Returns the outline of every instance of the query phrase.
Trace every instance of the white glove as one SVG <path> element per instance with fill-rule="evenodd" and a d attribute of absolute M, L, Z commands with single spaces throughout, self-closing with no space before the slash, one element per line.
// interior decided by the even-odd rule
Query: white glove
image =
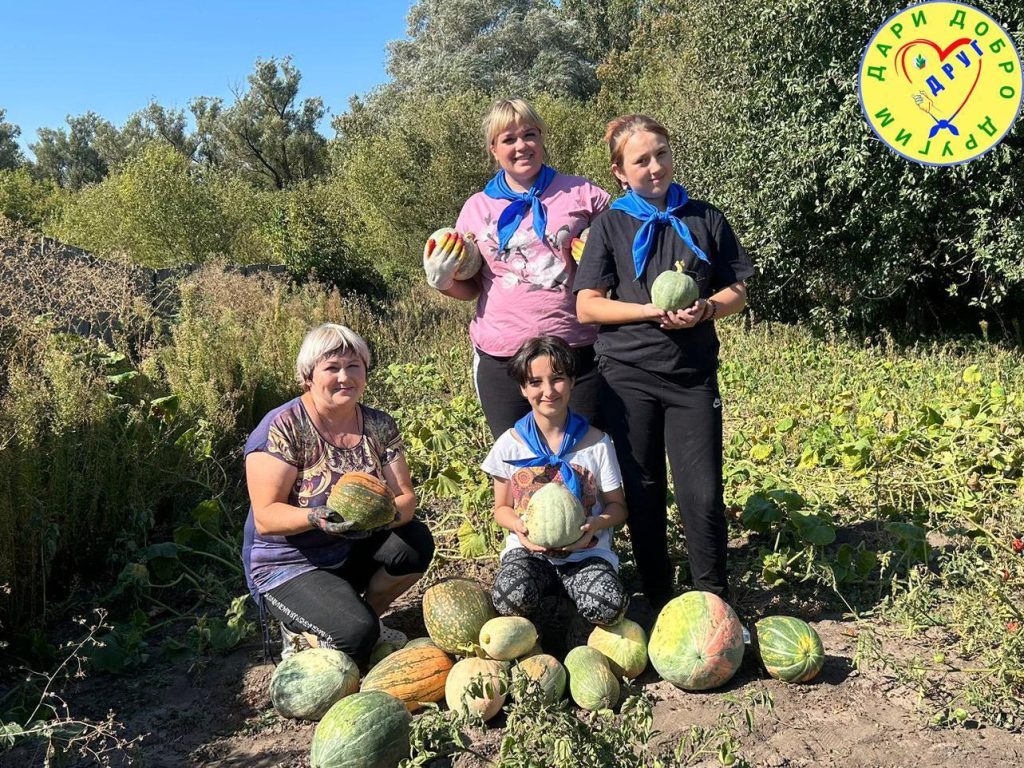
<path fill-rule="evenodd" d="M 425 245 L 423 257 L 423 264 L 428 284 L 440 291 L 448 290 L 455 280 L 471 278 L 479 270 L 481 259 L 471 236 L 464 236 L 451 228 L 442 228 L 432 234 Z"/>

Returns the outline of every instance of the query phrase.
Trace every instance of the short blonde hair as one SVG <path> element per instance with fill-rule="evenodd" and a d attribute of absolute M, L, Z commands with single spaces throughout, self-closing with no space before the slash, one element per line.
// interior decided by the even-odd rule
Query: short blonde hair
<path fill-rule="evenodd" d="M 370 368 L 371 360 L 369 348 L 365 340 L 358 334 L 346 326 L 332 323 L 325 323 L 309 331 L 302 342 L 296 361 L 296 376 L 299 384 L 305 386 L 311 381 L 313 371 L 318 363 L 325 358 L 339 354 L 349 355 L 354 354 L 360 358 L 368 370 Z"/>
<path fill-rule="evenodd" d="M 486 148 L 490 148 L 499 134 L 518 122 L 536 127 L 540 134 L 542 147 L 547 135 L 547 125 L 540 116 L 528 102 L 520 98 L 496 100 L 482 121 L 482 125 Z"/>

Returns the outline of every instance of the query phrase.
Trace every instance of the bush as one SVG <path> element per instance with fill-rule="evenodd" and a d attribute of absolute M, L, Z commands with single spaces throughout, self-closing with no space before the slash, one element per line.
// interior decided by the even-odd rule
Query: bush
<path fill-rule="evenodd" d="M 57 214 L 64 200 L 59 187 L 51 181 L 40 181 L 33 178 L 26 168 L 18 168 L 11 170 L 0 170 L 0 214 L 22 226 L 38 230 L 46 220 Z"/>
<path fill-rule="evenodd" d="M 617 111 L 647 110 L 664 121 L 673 135 L 678 175 L 696 196 L 712 200 L 725 211 L 756 260 L 759 273 L 750 296 L 759 315 L 789 320 L 810 317 L 819 325 L 873 330 L 879 324 L 925 327 L 972 327 L 987 310 L 1011 317 L 1024 285 L 1019 256 L 1024 243 L 1024 172 L 1018 156 L 1024 123 L 1018 122 L 1012 136 L 984 158 L 953 168 L 920 167 L 897 156 L 875 138 L 863 119 L 856 90 L 861 52 L 877 26 L 900 6 L 881 0 L 851 0 L 826 4 L 802 0 L 766 4 L 752 0 L 726 5 L 706 0 L 670 0 L 648 4 L 631 49 L 602 69 L 605 86 L 601 105 Z M 989 2 L 985 9 L 1012 28 L 1019 28 L 1024 15 L 1018 3 Z"/>
<path fill-rule="evenodd" d="M 153 143 L 102 182 L 85 188 L 74 197 L 49 231 L 56 237 L 102 257 L 125 255 L 137 264 L 153 267 L 200 263 L 214 256 L 244 261 L 267 259 L 257 230 L 269 207 L 259 193 L 237 180 L 218 177 L 214 171 L 203 172 L 169 145 Z"/>

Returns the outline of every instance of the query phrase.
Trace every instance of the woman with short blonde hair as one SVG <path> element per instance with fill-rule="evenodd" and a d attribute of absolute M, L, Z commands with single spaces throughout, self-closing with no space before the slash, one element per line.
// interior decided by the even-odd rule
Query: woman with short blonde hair
<path fill-rule="evenodd" d="M 480 272 L 467 280 L 455 279 L 456 260 L 432 257 L 423 261 L 429 284 L 449 297 L 476 302 L 476 312 L 468 330 L 474 347 L 474 381 L 490 429 L 496 438 L 531 411 L 528 403 L 506 371 L 507 363 L 525 341 L 542 334 L 559 337 L 573 348 L 578 370 L 571 407 L 589 420 L 595 416 L 599 381 L 593 347 L 597 330 L 578 322 L 572 288 L 577 266 L 572 254 L 572 243 L 609 204 L 609 193 L 585 178 L 561 174 L 546 164 L 547 125 L 529 102 L 516 98 L 495 101 L 481 123 L 485 145 L 497 167 L 496 175 L 464 204 L 455 227 L 466 239 L 475 241 L 483 262 Z"/>

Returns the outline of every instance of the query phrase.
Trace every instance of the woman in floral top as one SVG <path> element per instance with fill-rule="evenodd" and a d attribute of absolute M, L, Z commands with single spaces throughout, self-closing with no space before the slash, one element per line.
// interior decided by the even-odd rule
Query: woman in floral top
<path fill-rule="evenodd" d="M 246 475 L 251 504 L 246 524 L 242 557 L 247 581 L 261 609 L 281 621 L 286 655 L 315 639 L 317 646 L 340 649 L 362 663 L 366 661 L 378 638 L 402 641 L 401 634 L 379 623 L 379 616 L 423 575 L 433 555 L 433 539 L 425 524 L 415 518 L 416 499 L 397 426 L 390 414 L 361 405 L 370 359 L 366 341 L 345 326 L 325 324 L 309 332 L 302 345 L 295 368 L 305 393 L 268 413 L 249 437 L 245 447 Z M 371 532 L 357 532 L 324 506 L 335 482 L 350 470 L 368 473 L 382 479 L 394 494 L 395 518 L 392 523 Z"/>

